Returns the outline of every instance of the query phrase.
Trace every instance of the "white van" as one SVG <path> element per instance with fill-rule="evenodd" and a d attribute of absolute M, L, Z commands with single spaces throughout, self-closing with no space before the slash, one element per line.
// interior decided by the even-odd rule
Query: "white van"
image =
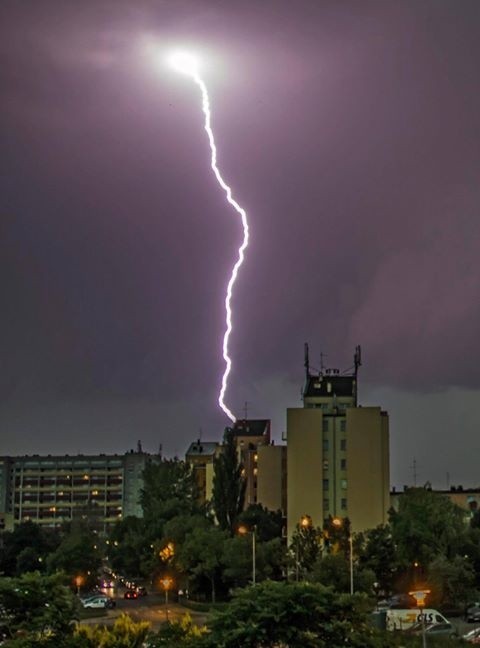
<path fill-rule="evenodd" d="M 386 630 L 405 630 L 407 629 L 416 623 L 422 621 L 425 616 L 425 624 L 440 623 L 448 623 L 448 621 L 441 613 L 434 609 L 427 608 L 421 611 L 418 608 L 414 609 L 390 609 L 386 610 Z"/>

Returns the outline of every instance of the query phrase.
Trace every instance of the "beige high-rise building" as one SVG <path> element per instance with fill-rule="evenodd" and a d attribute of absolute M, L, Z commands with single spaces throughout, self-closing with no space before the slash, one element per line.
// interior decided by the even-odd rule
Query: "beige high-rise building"
<path fill-rule="evenodd" d="M 288 536 L 291 537 L 296 525 L 304 515 L 310 516 L 314 525 L 321 527 L 329 516 L 350 519 L 352 532 L 361 531 L 387 522 L 387 513 L 389 506 L 389 439 L 388 414 L 379 407 L 362 407 L 357 404 L 357 370 L 360 363 L 360 351 L 358 347 L 355 356 L 355 370 L 353 374 L 341 374 L 336 370 L 327 370 L 316 375 L 310 373 L 307 352 L 306 357 L 306 379 L 303 391 L 303 408 L 291 408 L 287 410 L 287 467 L 288 479 L 287 504 Z"/>

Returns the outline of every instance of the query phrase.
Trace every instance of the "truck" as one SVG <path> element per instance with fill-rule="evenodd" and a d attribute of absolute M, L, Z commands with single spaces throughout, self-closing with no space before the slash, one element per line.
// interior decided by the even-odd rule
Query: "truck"
<path fill-rule="evenodd" d="M 417 623 L 425 620 L 425 624 L 442 623 L 448 623 L 448 621 L 441 613 L 434 609 L 429 608 L 421 609 L 416 608 L 412 609 L 390 609 L 386 610 L 386 629 L 391 631 L 398 630 L 405 630 Z"/>

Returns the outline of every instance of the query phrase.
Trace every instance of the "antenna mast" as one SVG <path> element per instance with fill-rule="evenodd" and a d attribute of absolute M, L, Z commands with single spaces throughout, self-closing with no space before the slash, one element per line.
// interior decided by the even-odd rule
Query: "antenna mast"
<path fill-rule="evenodd" d="M 309 347 L 308 343 L 304 343 L 304 363 L 306 374 L 306 378 L 307 380 L 310 376 L 309 357 Z"/>
<path fill-rule="evenodd" d="M 354 385 L 354 389 L 355 407 L 359 406 L 358 405 L 358 368 L 362 365 L 361 352 L 361 346 L 357 345 L 355 348 L 354 359 L 354 379 L 355 381 Z"/>

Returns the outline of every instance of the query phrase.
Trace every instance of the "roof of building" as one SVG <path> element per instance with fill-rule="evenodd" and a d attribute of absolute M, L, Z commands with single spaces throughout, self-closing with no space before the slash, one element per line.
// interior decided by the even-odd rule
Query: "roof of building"
<path fill-rule="evenodd" d="M 191 443 L 186 453 L 186 456 L 202 455 L 203 456 L 214 455 L 218 447 L 218 442 L 206 442 L 198 440 L 195 442 Z"/>
<path fill-rule="evenodd" d="M 270 430 L 270 419 L 238 419 L 234 424 L 232 428 L 235 436 L 259 436 L 268 435 Z"/>
<path fill-rule="evenodd" d="M 340 397 L 355 396 L 355 376 L 349 375 L 342 375 L 330 374 L 321 375 L 309 375 L 306 382 L 303 393 L 304 397 L 331 397 L 335 395 Z"/>

